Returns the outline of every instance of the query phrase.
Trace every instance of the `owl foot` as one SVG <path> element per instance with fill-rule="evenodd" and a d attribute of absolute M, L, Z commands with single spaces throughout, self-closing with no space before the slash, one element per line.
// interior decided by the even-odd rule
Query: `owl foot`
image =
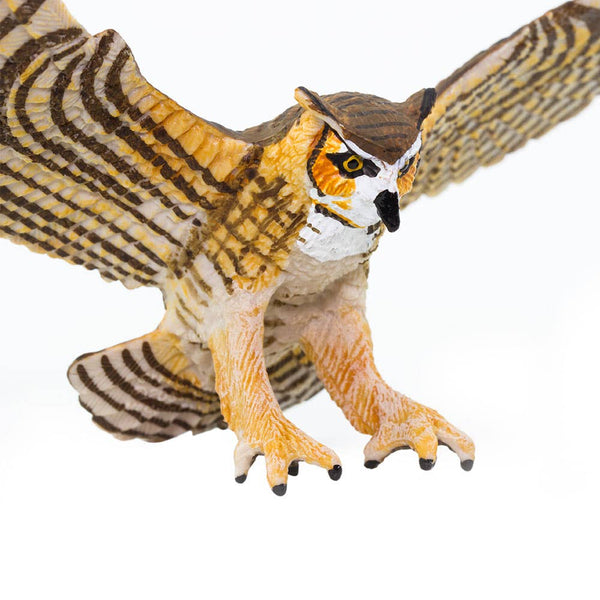
<path fill-rule="evenodd" d="M 306 435 L 283 416 L 273 415 L 269 418 L 261 418 L 259 422 L 246 429 L 244 434 L 238 435 L 239 439 L 234 455 L 236 480 L 239 484 L 245 482 L 249 470 L 257 456 L 264 455 L 266 460 L 267 479 L 272 490 L 277 496 L 282 496 L 286 493 L 288 475 L 295 476 L 299 473 L 299 462 L 303 461 L 327 469 L 331 479 L 336 481 L 341 477 L 342 469 L 339 458 L 333 451 Z"/>
<path fill-rule="evenodd" d="M 418 454 L 420 467 L 424 470 L 431 470 L 436 462 L 438 445 L 445 445 L 457 454 L 465 471 L 470 471 L 473 466 L 475 449 L 473 442 L 467 435 L 452 425 L 434 410 L 410 400 L 404 396 L 399 395 L 393 400 L 381 401 L 379 413 L 379 426 L 364 450 L 365 460 L 365 467 L 372 469 L 377 467 L 392 452 L 404 449 L 412 449 Z"/>

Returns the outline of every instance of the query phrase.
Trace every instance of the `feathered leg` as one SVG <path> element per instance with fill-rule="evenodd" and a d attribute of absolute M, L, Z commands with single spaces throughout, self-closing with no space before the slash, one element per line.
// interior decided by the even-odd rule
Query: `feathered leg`
<path fill-rule="evenodd" d="M 276 495 L 283 495 L 286 491 L 288 472 L 295 473 L 297 461 L 302 460 L 328 469 L 331 479 L 338 479 L 341 474 L 340 460 L 334 452 L 310 438 L 284 417 L 270 385 L 263 354 L 264 313 L 267 303 L 248 293 L 244 298 L 232 298 L 223 308 L 219 322 L 214 328 L 209 340 L 215 368 L 215 384 L 221 403 L 221 411 L 230 428 L 238 436 L 238 444 L 235 451 L 236 480 L 241 483 L 246 479 L 247 473 L 257 455 L 265 455 L 268 481 Z"/>
<path fill-rule="evenodd" d="M 358 431 L 373 436 L 365 448 L 365 466 L 373 468 L 380 464 L 392 451 L 403 448 L 411 448 L 417 452 L 421 467 L 426 470 L 432 468 L 436 461 L 438 442 L 447 445 L 459 456 L 463 469 L 470 470 L 474 460 L 474 445 L 469 437 L 449 423 L 435 411 L 413 401 L 389 387 L 382 379 L 374 363 L 372 342 L 369 328 L 364 312 L 364 293 L 366 289 L 366 277 L 361 269 L 348 278 L 336 291 L 322 311 L 313 315 L 303 333 L 303 344 L 308 356 L 315 364 L 318 374 L 333 399 L 340 407 L 350 422 Z"/>

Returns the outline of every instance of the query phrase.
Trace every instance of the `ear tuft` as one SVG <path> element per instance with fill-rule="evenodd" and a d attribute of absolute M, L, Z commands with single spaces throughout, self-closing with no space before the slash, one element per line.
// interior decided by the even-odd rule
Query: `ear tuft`
<path fill-rule="evenodd" d="M 433 88 L 426 88 L 423 93 L 423 97 L 420 110 L 420 114 L 418 124 L 418 128 L 421 128 L 422 123 L 429 115 L 435 104 L 437 97 L 437 91 Z"/>
<path fill-rule="evenodd" d="M 295 91 L 295 99 L 299 102 L 300 106 L 317 117 L 332 128 L 339 134 L 343 136 L 344 134 L 343 129 L 338 121 L 326 104 L 320 97 L 320 96 L 304 87 L 298 87 Z"/>
<path fill-rule="evenodd" d="M 298 87 L 295 91 L 295 98 L 300 105 L 305 109 L 324 117 L 333 118 L 330 112 L 326 107 L 320 97 L 316 93 L 311 91 L 304 87 Z"/>

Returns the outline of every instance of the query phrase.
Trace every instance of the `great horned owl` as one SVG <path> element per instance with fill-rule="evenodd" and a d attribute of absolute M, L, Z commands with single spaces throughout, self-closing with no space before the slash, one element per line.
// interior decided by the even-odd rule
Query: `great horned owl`
<path fill-rule="evenodd" d="M 465 471 L 473 466 L 474 446 L 471 439 L 434 411 L 389 388 L 376 371 L 365 310 L 368 263 L 382 233 L 398 229 L 400 210 L 423 193 L 432 194 L 501 158 L 584 108 L 600 89 L 600 0 L 580 0 L 564 4 L 474 58 L 435 88 L 422 90 L 400 104 L 366 94 L 344 92 L 323 97 L 302 87 L 295 90 L 298 104 L 268 123 L 239 132 L 202 120 L 185 110 L 144 81 L 125 42 L 113 30 L 91 37 L 72 17 L 60 0 L 0 0 L 0 235 L 42 253 L 99 271 L 103 278 L 132 287 L 148 285 L 162 289 L 167 313 L 157 330 L 141 338 L 76 359 L 68 375 L 95 423 L 119 438 L 164 441 L 187 431 L 198 433 L 216 426 L 232 429 L 238 438 L 235 454 L 235 478 L 242 483 L 256 455 L 265 454 L 268 482 L 277 495 L 285 493 L 288 474 L 297 474 L 299 460 L 325 467 L 333 480 L 342 474 L 337 454 L 307 436 L 284 417 L 282 409 L 311 397 L 324 386 L 356 429 L 372 436 L 365 449 L 365 466 L 373 468 L 395 449 L 409 447 L 417 452 L 422 469 L 432 469 L 440 442 L 456 452 Z"/>

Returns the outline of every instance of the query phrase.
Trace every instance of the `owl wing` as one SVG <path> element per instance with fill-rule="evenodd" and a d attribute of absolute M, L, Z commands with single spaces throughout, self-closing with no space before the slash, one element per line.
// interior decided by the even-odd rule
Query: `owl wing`
<path fill-rule="evenodd" d="M 539 137 L 560 122 L 578 113 L 600 92 L 600 0 L 579 0 L 565 4 L 534 21 L 475 57 L 436 87 L 438 98 L 431 114 L 424 122 L 422 160 L 413 190 L 402 199 L 404 207 L 422 194 L 433 195 L 443 190 L 449 183 L 462 181 L 480 167 L 493 164 L 524 145 L 529 139 Z"/>
<path fill-rule="evenodd" d="M 105 279 L 122 281 L 126 286 L 160 285 L 167 274 L 192 257 L 192 239 L 205 220 L 205 215 L 225 200 L 231 200 L 248 170 L 260 157 L 259 147 L 235 138 L 233 132 L 194 116 L 150 85 L 140 73 L 127 45 L 114 30 L 91 37 L 70 15 L 60 0 L 0 0 L 0 235 L 35 250 L 99 271 Z"/>

